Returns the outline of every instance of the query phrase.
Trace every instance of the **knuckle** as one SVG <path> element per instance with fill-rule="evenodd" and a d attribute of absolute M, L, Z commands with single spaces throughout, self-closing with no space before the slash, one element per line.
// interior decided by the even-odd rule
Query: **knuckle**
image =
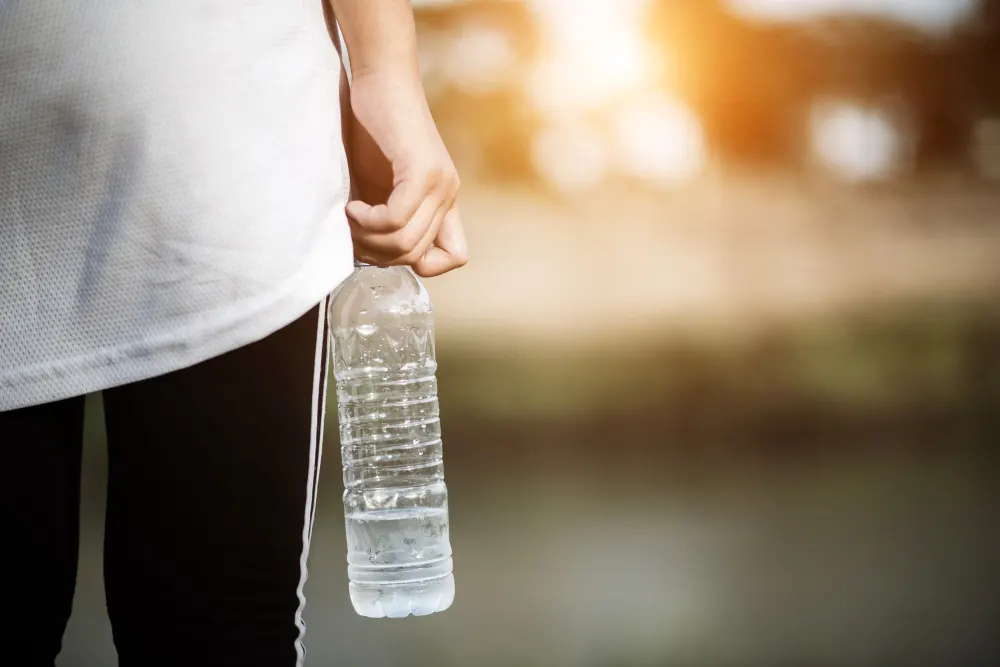
<path fill-rule="evenodd" d="M 447 160 L 440 166 L 442 184 L 450 188 L 457 187 L 459 181 L 457 170 L 453 162 Z"/>
<path fill-rule="evenodd" d="M 415 264 L 421 257 L 421 255 L 414 251 L 412 251 L 405 254 L 399 259 L 400 263 L 404 264 L 409 265 Z"/>
<path fill-rule="evenodd" d="M 427 169 L 425 178 L 429 191 L 438 188 L 444 181 L 446 175 L 444 169 L 439 165 L 430 165 Z"/>
<path fill-rule="evenodd" d="M 400 238 L 394 238 L 387 244 L 386 253 L 396 257 L 400 256 L 406 253 L 408 249 Z"/>
<path fill-rule="evenodd" d="M 403 230 L 406 226 L 407 222 L 402 215 L 396 214 L 391 214 L 386 220 L 386 227 L 391 231 L 398 231 Z"/>
<path fill-rule="evenodd" d="M 407 235 L 406 239 L 407 247 L 407 252 L 416 250 L 423 239 L 424 232 L 419 229 L 411 229 Z"/>
<path fill-rule="evenodd" d="M 393 249 L 400 254 L 404 255 L 413 251 L 419 242 L 421 240 L 413 230 L 405 229 L 396 234 L 394 238 Z"/>

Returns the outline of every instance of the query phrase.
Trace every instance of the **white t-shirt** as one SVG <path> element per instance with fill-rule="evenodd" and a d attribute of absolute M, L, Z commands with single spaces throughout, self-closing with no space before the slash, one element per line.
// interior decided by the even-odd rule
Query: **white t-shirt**
<path fill-rule="evenodd" d="M 0 411 L 65 398 L 177 370 L 263 338 L 302 315 L 338 286 L 352 269 L 352 246 L 344 212 L 349 186 L 341 132 L 338 91 L 340 60 L 326 27 L 321 0 L 81 0 L 0 0 Z"/>

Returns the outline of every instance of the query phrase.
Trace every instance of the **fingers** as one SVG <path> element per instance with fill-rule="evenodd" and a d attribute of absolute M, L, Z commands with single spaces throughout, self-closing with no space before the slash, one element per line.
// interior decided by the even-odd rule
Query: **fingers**
<path fill-rule="evenodd" d="M 387 266 L 391 265 L 412 264 L 424 254 L 430 246 L 442 223 L 446 211 L 438 197 L 428 197 L 422 203 L 409 222 L 399 230 L 382 233 L 370 231 L 357 222 L 350 221 L 352 237 L 357 255 L 361 253 L 374 260 L 376 264 Z"/>
<path fill-rule="evenodd" d="M 464 266 L 468 261 L 468 253 L 466 240 L 459 212 L 457 207 L 453 207 L 446 214 L 432 246 L 413 265 L 414 272 L 423 277 L 434 277 Z"/>
<path fill-rule="evenodd" d="M 347 209 L 356 256 L 363 261 L 381 266 L 402 265 L 416 266 L 433 248 L 454 209 L 459 183 L 453 166 L 449 162 L 447 169 L 426 169 L 420 177 L 404 179 L 395 187 L 386 204 L 373 206 L 360 201 L 353 201 L 348 204 Z M 441 260 L 434 260 L 430 266 L 446 266 Z M 449 232 L 448 238 L 452 238 L 455 232 Z"/>
<path fill-rule="evenodd" d="M 360 201 L 351 201 L 347 207 L 347 213 L 366 230 L 377 233 L 391 233 L 402 229 L 411 221 L 430 192 L 426 184 L 407 179 L 393 189 L 386 203 L 372 206 Z"/>

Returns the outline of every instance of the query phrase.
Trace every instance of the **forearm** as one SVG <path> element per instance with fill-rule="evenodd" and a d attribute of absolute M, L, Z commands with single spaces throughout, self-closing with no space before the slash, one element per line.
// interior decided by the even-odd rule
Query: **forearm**
<path fill-rule="evenodd" d="M 465 238 L 456 202 L 459 186 L 458 175 L 435 124 L 420 80 L 415 22 L 410 0 L 328 0 L 344 40 L 351 69 L 351 88 L 342 77 L 341 95 L 345 142 L 352 179 L 352 200 L 346 206 L 356 258 L 381 266 L 406 264 L 423 277 L 437 276 L 464 265 L 468 259 Z"/>
<path fill-rule="evenodd" d="M 351 63 L 352 77 L 361 78 L 374 74 L 390 73 L 419 79 L 416 32 L 412 7 L 409 0 L 329 0 L 344 38 Z"/>

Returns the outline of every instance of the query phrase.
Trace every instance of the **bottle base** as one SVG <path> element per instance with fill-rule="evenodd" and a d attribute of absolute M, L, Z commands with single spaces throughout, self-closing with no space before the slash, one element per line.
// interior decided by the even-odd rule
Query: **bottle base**
<path fill-rule="evenodd" d="M 422 581 L 393 584 L 350 583 L 350 595 L 355 610 L 359 615 L 370 618 L 404 618 L 410 615 L 421 616 L 443 611 L 452 605 L 455 594 L 455 583 L 453 573 L 445 576 Z"/>

